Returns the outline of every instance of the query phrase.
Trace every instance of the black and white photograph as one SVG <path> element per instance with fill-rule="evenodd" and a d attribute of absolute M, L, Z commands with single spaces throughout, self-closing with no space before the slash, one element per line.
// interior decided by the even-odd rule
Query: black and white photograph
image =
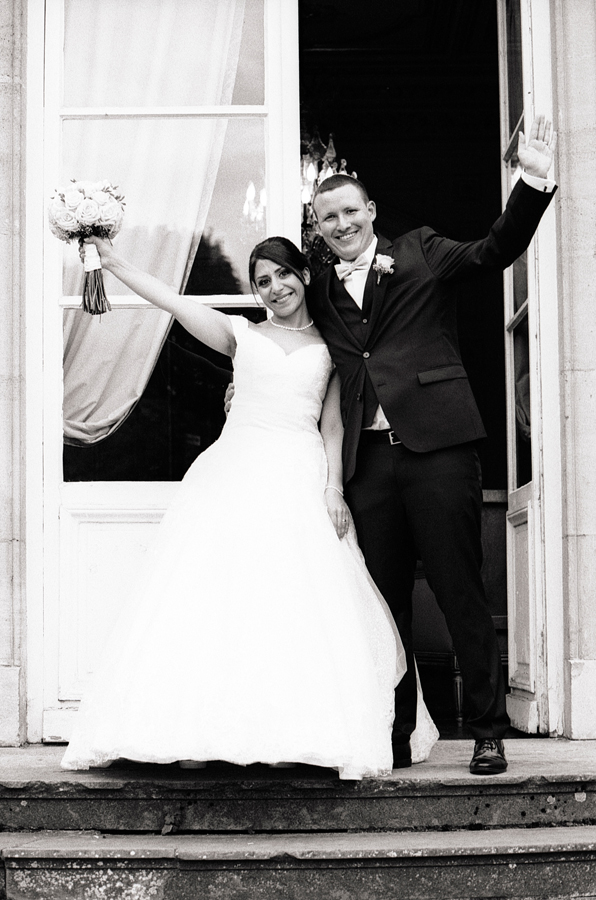
<path fill-rule="evenodd" d="M 585 0 L 3 0 L 0 20 L 0 900 L 569 900 L 596 900 L 596 6 Z"/>

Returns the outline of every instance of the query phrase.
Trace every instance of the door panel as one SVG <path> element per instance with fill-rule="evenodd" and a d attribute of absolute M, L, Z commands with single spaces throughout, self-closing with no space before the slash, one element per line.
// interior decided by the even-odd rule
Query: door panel
<path fill-rule="evenodd" d="M 507 410 L 508 422 L 508 514 L 507 521 L 508 561 L 509 673 L 511 691 L 507 699 L 512 725 L 527 733 L 548 732 L 555 712 L 558 676 L 549 678 L 548 646 L 559 649 L 560 636 L 549 632 L 549 605 L 557 602 L 556 592 L 560 589 L 559 548 L 552 541 L 561 524 L 544 511 L 557 505 L 552 502 L 557 489 L 556 446 L 544 447 L 548 415 L 556 415 L 558 351 L 553 349 L 553 325 L 556 333 L 556 255 L 551 205 L 526 253 L 504 275 Z M 502 167 L 503 202 L 521 174 L 516 150 L 520 130 L 527 134 L 536 112 L 552 116 L 550 31 L 544 5 L 531 0 L 499 0 Z M 551 552 L 546 554 L 547 537 Z"/>
<path fill-rule="evenodd" d="M 161 23 L 173 14 L 212 21 L 216 38 L 225 40 L 229 59 L 235 55 L 235 84 L 223 77 L 221 88 L 212 86 L 209 106 L 178 75 L 167 80 L 167 96 L 148 104 L 145 97 L 127 100 L 123 93 L 109 100 L 88 90 L 76 92 L 72 79 L 82 64 L 89 85 L 101 86 L 101 80 L 88 71 L 95 57 L 79 59 L 76 39 L 88 16 L 101 25 L 109 54 L 109 15 L 118 23 L 118 0 L 54 0 L 45 10 L 45 43 L 44 117 L 45 141 L 39 141 L 37 165 L 43 165 L 46 198 L 69 176 L 85 179 L 116 178 L 105 160 L 120 159 L 137 178 L 127 212 L 129 227 L 165 235 L 169 257 L 179 251 L 180 210 L 153 203 L 152 180 L 158 150 L 161 171 L 178 179 L 182 168 L 176 166 L 179 128 L 166 138 L 172 120 L 191 136 L 223 131 L 220 150 L 204 167 L 211 189 L 194 192 L 195 213 L 184 195 L 184 215 L 194 229 L 192 241 L 185 223 L 186 258 L 196 251 L 202 232 L 208 233 L 238 275 L 234 289 L 216 296 L 197 289 L 195 301 L 218 307 L 255 307 L 244 272 L 250 247 L 268 233 L 282 233 L 299 243 L 300 217 L 297 0 L 235 0 L 221 5 L 208 0 L 130 0 L 143 9 L 135 24 L 135 52 L 146 53 L 148 70 L 156 77 L 155 36 L 149 24 L 157 17 Z M 30 547 L 37 540 L 42 551 L 31 566 L 30 584 L 39 584 L 40 597 L 31 629 L 30 655 L 43 662 L 30 668 L 29 696 L 44 698 L 30 706 L 29 734 L 33 740 L 68 741 L 78 704 L 104 642 L 138 572 L 158 524 L 176 488 L 176 482 L 147 481 L 64 481 L 62 469 L 62 376 L 63 310 L 78 307 L 76 280 L 79 276 L 76 246 L 64 247 L 45 230 L 35 251 L 44 259 L 43 368 L 39 426 L 43 433 L 43 466 L 39 466 L 39 495 L 29 491 L 30 499 L 44 509 L 34 510 L 35 534 L 30 533 Z M 105 281 L 113 306 L 146 314 L 148 305 Z M 141 138 L 110 154 L 109 135 L 129 129 Z M 221 56 L 213 48 L 196 56 L 198 69 L 210 58 L 209 73 L 215 83 Z M 160 129 L 160 146 L 142 139 L 148 122 Z M 87 155 L 81 150 L 77 134 L 97 142 Z M 75 157 L 82 165 L 86 160 L 93 171 L 69 172 Z M 43 5 L 32 2 L 32 15 L 44 20 Z M 140 247 L 141 257 L 146 248 L 135 237 L 128 248 Z M 65 267 L 78 268 L 74 278 L 64 276 Z M 147 78 L 130 87 L 145 92 Z M 153 159 L 146 177 L 138 170 Z M 74 55 L 65 62 L 64 51 L 71 47 Z M 183 152 L 195 158 L 187 141 Z M 215 96 L 230 96 L 216 105 Z M 246 205 L 256 191 L 256 203 Z"/>
<path fill-rule="evenodd" d="M 69 739 L 73 720 L 72 711 L 73 701 L 79 701 L 87 686 L 104 642 L 130 592 L 136 573 L 141 571 L 144 557 L 156 528 L 176 488 L 175 484 L 112 483 L 89 486 L 84 484 L 65 484 L 60 512 L 60 601 L 58 615 L 58 643 L 47 647 L 47 679 L 42 739 L 53 741 Z M 57 669 L 57 691 L 52 694 L 53 676 Z"/>

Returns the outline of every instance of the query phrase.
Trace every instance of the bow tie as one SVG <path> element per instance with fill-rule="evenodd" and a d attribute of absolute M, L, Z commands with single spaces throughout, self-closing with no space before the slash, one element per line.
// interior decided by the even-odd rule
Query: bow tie
<path fill-rule="evenodd" d="M 355 260 L 347 262 L 341 262 L 335 265 L 335 269 L 338 279 L 342 281 L 356 270 L 368 270 L 370 263 L 365 254 L 360 254 Z"/>

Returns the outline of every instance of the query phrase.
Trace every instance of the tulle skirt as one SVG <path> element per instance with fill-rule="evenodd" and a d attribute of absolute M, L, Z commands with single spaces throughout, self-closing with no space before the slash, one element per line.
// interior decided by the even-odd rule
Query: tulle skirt
<path fill-rule="evenodd" d="M 391 733 L 395 687 L 404 672 L 405 658 L 392 618 L 366 570 L 353 530 L 340 542 L 327 513 L 324 497 L 327 464 L 318 434 L 264 434 L 262 428 L 226 428 L 221 438 L 192 464 L 160 526 L 146 564 L 104 650 L 100 664 L 78 714 L 74 734 L 61 765 L 75 770 L 106 765 L 118 758 L 157 763 L 222 760 L 238 764 L 295 762 L 334 767 L 342 778 L 356 779 L 392 771 Z M 437 736 L 422 704 L 414 744 L 415 758 L 426 755 Z"/>

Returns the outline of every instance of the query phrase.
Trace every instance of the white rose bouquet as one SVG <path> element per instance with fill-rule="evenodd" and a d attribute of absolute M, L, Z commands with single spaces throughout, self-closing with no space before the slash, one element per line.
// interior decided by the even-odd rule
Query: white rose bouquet
<path fill-rule="evenodd" d="M 78 181 L 74 180 L 65 190 L 57 190 L 51 200 L 48 210 L 49 228 L 58 239 L 69 243 L 76 238 L 82 246 L 86 237 L 94 235 L 107 239 L 114 237 L 121 228 L 124 210 L 124 199 L 115 186 L 106 180 L 100 182 Z M 111 309 L 104 287 L 99 255 L 94 244 L 85 244 L 85 279 L 82 302 L 82 309 L 92 315 L 99 315 Z"/>

